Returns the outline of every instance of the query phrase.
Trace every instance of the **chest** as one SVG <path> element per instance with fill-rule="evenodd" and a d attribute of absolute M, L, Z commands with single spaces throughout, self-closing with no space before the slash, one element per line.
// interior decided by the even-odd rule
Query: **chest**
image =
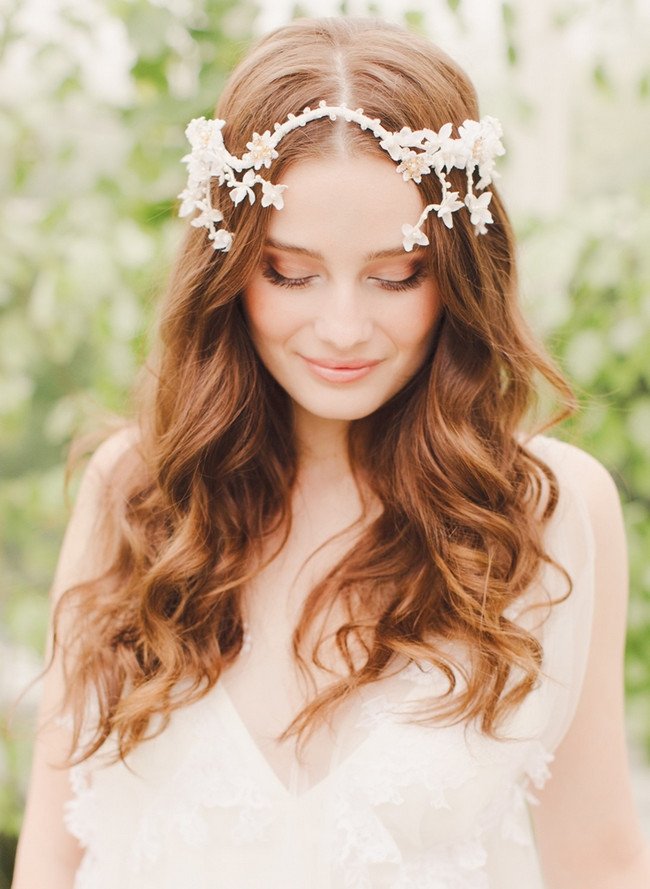
<path fill-rule="evenodd" d="M 281 781 L 289 786 L 297 768 L 296 737 L 277 739 L 299 712 L 323 690 L 349 674 L 349 669 L 335 639 L 335 631 L 349 620 L 344 601 L 334 598 L 310 620 L 299 648 L 306 661 L 302 670 L 293 648 L 293 635 L 304 609 L 310 611 L 309 594 L 355 544 L 366 525 L 347 531 L 342 530 L 355 518 L 354 504 L 340 502 L 338 510 L 325 501 L 321 515 L 305 510 L 296 510 L 289 537 L 278 553 L 272 555 L 282 542 L 279 537 L 269 540 L 261 561 L 269 561 L 243 590 L 242 607 L 250 636 L 250 645 L 225 671 L 219 680 L 245 730 Z M 303 765 L 309 781 L 317 781 L 329 771 L 335 738 L 340 739 L 359 708 L 344 702 L 331 713 L 327 724 L 319 724 L 303 751 Z M 349 636 L 350 653 L 358 670 L 367 654 L 357 640 Z M 313 662 L 312 653 L 319 638 L 318 663 Z"/>

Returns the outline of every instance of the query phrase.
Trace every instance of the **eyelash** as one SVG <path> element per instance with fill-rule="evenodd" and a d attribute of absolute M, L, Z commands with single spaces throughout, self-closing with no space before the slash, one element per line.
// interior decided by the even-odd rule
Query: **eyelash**
<path fill-rule="evenodd" d="M 268 263 L 263 266 L 262 273 L 264 277 L 271 281 L 273 284 L 291 289 L 305 287 L 310 279 L 309 277 L 297 278 L 288 278 L 283 276 L 272 266 Z M 421 281 L 425 274 L 425 268 L 420 268 L 408 278 L 396 281 L 378 279 L 383 289 L 391 291 L 403 291 L 415 288 Z"/>

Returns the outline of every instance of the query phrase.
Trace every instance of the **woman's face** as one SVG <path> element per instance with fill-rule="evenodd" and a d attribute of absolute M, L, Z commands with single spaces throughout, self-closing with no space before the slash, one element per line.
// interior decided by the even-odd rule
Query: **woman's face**
<path fill-rule="evenodd" d="M 429 350 L 440 310 L 440 299 L 436 282 L 426 274 L 424 249 L 417 247 L 409 254 L 402 248 L 402 223 L 415 224 L 424 206 L 417 186 L 397 175 L 393 161 L 369 155 L 359 157 L 304 160 L 287 169 L 280 180 L 286 185 L 283 209 L 267 208 L 271 215 L 262 261 L 243 294 L 243 304 L 252 340 L 262 363 L 293 400 L 297 410 L 323 419 L 352 420 L 368 416 L 398 392 L 420 367 Z M 345 371 L 353 364 L 361 369 Z"/>

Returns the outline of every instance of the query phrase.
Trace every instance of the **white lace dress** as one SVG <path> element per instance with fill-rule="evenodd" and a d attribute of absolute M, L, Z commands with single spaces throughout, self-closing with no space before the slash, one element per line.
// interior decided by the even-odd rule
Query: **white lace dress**
<path fill-rule="evenodd" d="M 399 673 L 361 690 L 326 747 L 321 736 L 318 774 L 295 760 L 288 780 L 281 779 L 221 682 L 200 701 L 174 712 L 170 726 L 157 738 L 144 742 L 128 757 L 128 764 L 103 765 L 101 755 L 70 770 L 74 794 L 66 809 L 66 825 L 86 849 L 74 889 L 523 889 L 542 889 L 543 884 L 528 808 L 552 772 L 554 751 L 570 725 L 582 684 L 592 622 L 594 543 L 585 501 L 562 463 L 567 444 L 539 435 L 529 443 L 555 469 L 560 481 L 560 501 L 546 534 L 546 546 L 571 574 L 575 590 L 539 629 L 541 611 L 523 612 L 523 599 L 509 616 L 536 631 L 544 647 L 544 677 L 504 727 L 510 741 L 489 740 L 469 724 L 420 726 L 402 722 L 411 702 L 447 689 L 447 681 L 427 663 L 410 663 Z M 565 579 L 547 565 L 541 580 L 554 598 L 566 591 Z M 539 598 L 538 586 L 528 596 Z"/>

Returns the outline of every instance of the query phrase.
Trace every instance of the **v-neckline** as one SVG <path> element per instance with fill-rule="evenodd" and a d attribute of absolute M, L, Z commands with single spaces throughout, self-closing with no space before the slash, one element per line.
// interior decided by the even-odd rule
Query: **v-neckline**
<path fill-rule="evenodd" d="M 378 725 L 371 726 L 365 736 L 344 758 L 337 761 L 322 778 L 310 785 L 307 789 L 297 793 L 282 780 L 259 746 L 239 712 L 223 681 L 216 683 L 216 690 L 220 695 L 233 726 L 242 738 L 253 759 L 258 763 L 260 773 L 266 776 L 271 783 L 280 793 L 284 798 L 298 803 L 324 789 L 352 760 L 357 758 L 360 753 L 375 736 Z M 398 706 L 409 701 L 415 692 L 419 690 L 416 684 L 396 704 Z M 291 783 L 293 784 L 295 765 L 294 761 L 291 771 Z M 382 697 L 381 691 L 376 697 Z"/>
<path fill-rule="evenodd" d="M 260 748 L 240 714 L 235 704 L 223 682 L 217 682 L 217 689 L 221 694 L 222 700 L 231 719 L 231 723 L 238 732 L 254 760 L 259 764 L 261 773 L 267 775 L 271 782 L 280 792 L 285 797 L 298 801 L 311 794 L 330 778 L 331 771 L 305 791 L 296 794 L 280 777 Z M 295 764 L 292 768 L 292 777 L 295 766 Z"/>

